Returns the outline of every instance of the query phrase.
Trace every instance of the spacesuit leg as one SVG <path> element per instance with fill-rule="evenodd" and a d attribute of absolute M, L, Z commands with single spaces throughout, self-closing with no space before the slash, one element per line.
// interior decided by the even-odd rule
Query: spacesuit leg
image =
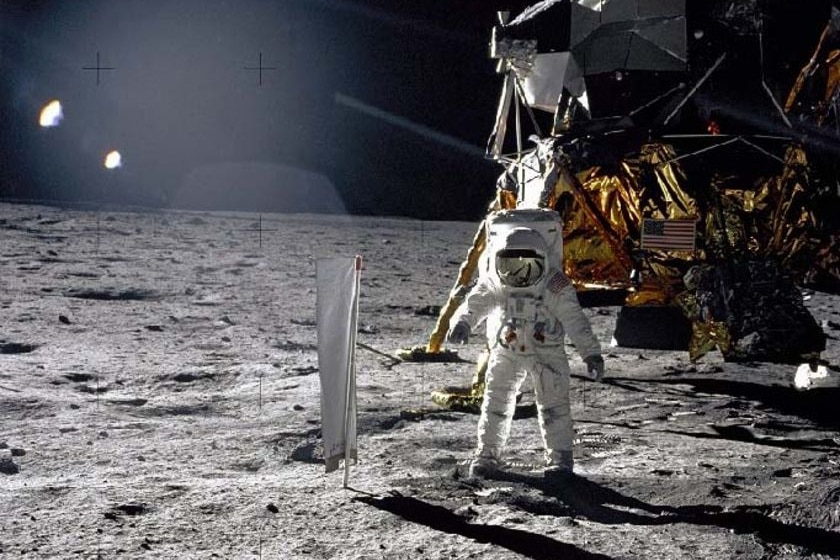
<path fill-rule="evenodd" d="M 573 467 L 573 428 L 570 410 L 569 387 L 570 372 L 567 359 L 560 348 L 557 354 L 539 359 L 532 371 L 540 428 L 543 440 L 547 467 L 559 468 L 571 471 Z"/>
<path fill-rule="evenodd" d="M 525 376 L 520 359 L 506 352 L 495 350 L 491 352 L 485 379 L 486 384 L 478 427 L 478 444 L 476 452 L 477 457 L 492 459 L 496 461 L 500 460 L 509 434 L 516 403 L 516 392 Z"/>

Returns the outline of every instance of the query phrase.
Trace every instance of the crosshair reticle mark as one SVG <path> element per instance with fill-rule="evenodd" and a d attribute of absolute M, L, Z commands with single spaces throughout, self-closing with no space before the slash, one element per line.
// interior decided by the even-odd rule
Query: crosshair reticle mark
<path fill-rule="evenodd" d="M 100 84 L 100 75 L 101 71 L 108 70 L 115 70 L 115 67 L 105 67 L 101 66 L 100 59 L 100 53 L 98 50 L 96 53 L 96 66 L 83 66 L 82 69 L 85 70 L 96 70 L 96 85 L 99 86 Z"/>
<path fill-rule="evenodd" d="M 258 66 L 255 67 L 251 66 L 244 66 L 243 68 L 246 70 L 254 70 L 258 71 L 259 81 L 259 86 L 262 87 L 262 74 L 264 70 L 275 70 L 278 68 L 274 67 L 263 66 L 263 53 L 259 52 L 258 62 Z"/>

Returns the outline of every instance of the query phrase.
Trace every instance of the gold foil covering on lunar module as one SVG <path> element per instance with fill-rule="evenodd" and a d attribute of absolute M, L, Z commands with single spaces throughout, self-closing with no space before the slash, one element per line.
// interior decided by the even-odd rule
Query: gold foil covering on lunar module
<path fill-rule="evenodd" d="M 805 152 L 794 144 L 788 145 L 779 175 L 719 179 L 702 194 L 707 208 L 699 210 L 697 197 L 688 193 L 689 180 L 672 145 L 648 143 L 635 156 L 624 158 L 612 172 L 596 166 L 575 174 L 560 168 L 555 182 L 547 186 L 542 198 L 544 206 L 559 210 L 563 216 L 564 270 L 580 290 L 593 287 L 630 289 L 625 305 L 679 305 L 693 324 L 689 352 L 693 361 L 717 347 L 726 354 L 732 343 L 726 322 L 702 316 L 691 292 L 686 289 L 682 278 L 692 266 L 738 251 L 743 256 L 774 256 L 800 281 L 812 263 L 827 255 L 811 237 L 816 221 L 808 205 L 807 164 Z M 639 249 L 642 219 L 697 219 L 697 248 L 695 253 Z M 449 319 L 471 284 L 478 259 L 484 248 L 484 225 L 482 221 L 450 297 L 426 348 L 430 353 L 439 350 L 449 325 Z M 433 392 L 434 402 L 451 408 L 477 410 L 483 393 L 483 359 L 479 363 L 471 387 Z M 490 210 L 515 207 L 515 194 L 500 190 Z M 642 281 L 636 284 L 629 282 L 632 269 L 641 273 Z M 840 266 L 825 261 L 824 265 L 840 278 Z"/>

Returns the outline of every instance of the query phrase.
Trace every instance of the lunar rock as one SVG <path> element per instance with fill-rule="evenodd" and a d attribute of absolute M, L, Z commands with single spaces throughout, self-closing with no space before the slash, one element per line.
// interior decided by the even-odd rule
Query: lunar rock
<path fill-rule="evenodd" d="M 0 473 L 8 475 L 13 475 L 19 473 L 20 469 L 18 465 L 13 461 L 12 456 L 13 455 L 6 450 L 3 450 L 0 454 Z"/>

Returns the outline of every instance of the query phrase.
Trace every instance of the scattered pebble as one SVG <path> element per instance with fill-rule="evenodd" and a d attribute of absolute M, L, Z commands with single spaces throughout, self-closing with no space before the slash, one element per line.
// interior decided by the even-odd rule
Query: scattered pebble
<path fill-rule="evenodd" d="M 270 512 L 275 514 L 279 513 L 279 509 L 275 504 L 271 503 L 269 503 L 266 507 L 266 509 Z"/>
<path fill-rule="evenodd" d="M 71 322 L 69 318 L 67 316 L 63 315 L 59 315 L 58 319 L 60 323 L 68 325 L 72 323 Z"/>
<path fill-rule="evenodd" d="M 4 455 L 0 457 L 0 473 L 8 475 L 13 475 L 19 473 L 20 470 L 18 466 L 12 459 L 11 455 Z"/>
<path fill-rule="evenodd" d="M 121 504 L 114 507 L 113 510 L 131 516 L 140 515 L 148 512 L 148 506 L 144 503 L 127 503 L 125 504 Z"/>
<path fill-rule="evenodd" d="M 414 314 L 420 316 L 428 316 L 437 317 L 441 310 L 441 306 L 437 305 L 426 305 L 414 309 Z"/>
<path fill-rule="evenodd" d="M 292 372 L 299 376 L 309 375 L 315 373 L 319 371 L 317 367 L 309 366 L 300 366 L 291 368 Z"/>

